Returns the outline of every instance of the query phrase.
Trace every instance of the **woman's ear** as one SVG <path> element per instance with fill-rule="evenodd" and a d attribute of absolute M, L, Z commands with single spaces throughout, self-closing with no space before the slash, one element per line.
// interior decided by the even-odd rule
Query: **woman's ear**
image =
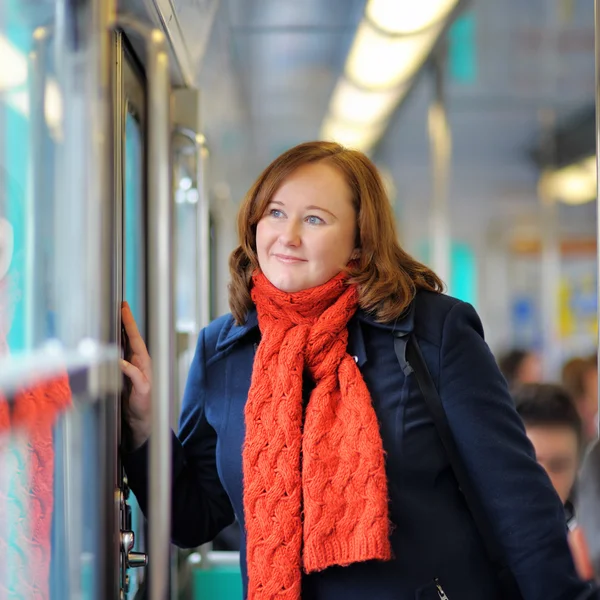
<path fill-rule="evenodd" d="M 352 260 L 356 260 L 360 257 L 361 253 L 361 252 L 359 248 L 355 248 L 351 255 L 350 259 Z"/>

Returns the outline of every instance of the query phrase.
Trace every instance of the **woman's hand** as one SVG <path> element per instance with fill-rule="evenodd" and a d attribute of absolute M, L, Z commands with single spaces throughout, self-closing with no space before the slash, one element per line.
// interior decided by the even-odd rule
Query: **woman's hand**
<path fill-rule="evenodd" d="M 146 442 L 151 432 L 151 402 L 152 380 L 152 363 L 145 344 L 140 334 L 129 305 L 123 301 L 121 310 L 122 322 L 128 337 L 131 355 L 127 360 L 121 360 L 121 370 L 130 380 L 132 384 L 131 392 L 128 398 L 124 398 L 123 414 L 132 434 L 133 449 L 137 449 Z"/>

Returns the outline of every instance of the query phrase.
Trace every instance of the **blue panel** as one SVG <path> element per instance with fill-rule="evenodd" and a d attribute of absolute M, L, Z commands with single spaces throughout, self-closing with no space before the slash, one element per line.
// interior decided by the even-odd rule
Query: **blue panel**
<path fill-rule="evenodd" d="M 449 54 L 448 56 L 450 76 L 456 81 L 462 83 L 474 83 L 477 77 L 476 23 L 475 16 L 471 11 L 463 15 L 457 19 L 451 28 L 448 35 L 449 43 Z"/>
<path fill-rule="evenodd" d="M 475 255 L 472 249 L 468 244 L 460 242 L 451 242 L 450 280 L 446 282 L 448 295 L 449 294 L 476 307 L 477 301 L 477 267 Z M 426 265 L 430 265 L 430 245 L 428 241 L 424 241 L 418 245 L 416 257 Z"/>

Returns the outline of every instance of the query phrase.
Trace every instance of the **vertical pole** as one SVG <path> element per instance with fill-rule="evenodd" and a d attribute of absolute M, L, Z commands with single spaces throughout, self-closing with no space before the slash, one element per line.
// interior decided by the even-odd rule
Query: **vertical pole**
<path fill-rule="evenodd" d="M 597 293 L 599 312 L 599 323 L 600 321 L 600 205 L 598 201 L 600 197 L 600 0 L 595 0 L 595 93 L 596 115 L 596 159 L 597 175 L 597 250 L 599 253 L 597 260 Z M 598 343 L 600 347 L 600 337 Z M 600 398 L 600 388 L 598 394 Z M 599 336 L 600 334 L 600 326 L 599 328 Z M 599 426 L 597 422 L 597 430 Z"/>
<path fill-rule="evenodd" d="M 199 246 L 197 276 L 197 290 L 196 295 L 197 307 L 197 331 L 205 327 L 210 323 L 210 205 L 207 181 L 207 167 L 208 151 L 203 135 L 197 135 L 198 153 L 197 185 L 199 196 L 197 208 L 197 233 Z"/>
<path fill-rule="evenodd" d="M 450 255 L 451 251 L 450 242 L 450 224 L 448 206 L 448 194 L 451 151 L 451 135 L 448 124 L 445 97 L 444 75 L 445 67 L 445 52 L 441 51 L 435 55 L 433 64 L 434 84 L 434 97 L 429 110 L 429 134 L 431 149 L 433 190 L 430 219 L 430 230 L 431 264 L 433 269 L 448 286 L 450 282 L 451 270 Z"/>
<path fill-rule="evenodd" d="M 174 335 L 173 222 L 173 208 L 171 182 L 170 120 L 170 84 L 167 55 L 163 34 L 156 29 L 150 33 L 147 53 L 149 137 L 148 152 L 149 267 L 149 342 L 153 358 L 152 434 L 150 441 L 149 524 L 150 600 L 165 600 L 168 596 L 169 585 L 171 502 L 171 429 L 170 405 L 173 399 L 174 363 Z"/>
<path fill-rule="evenodd" d="M 46 332 L 47 268 L 44 247 L 44 223 L 48 217 L 48 196 L 44 188 L 46 177 L 44 158 L 45 136 L 45 114 L 46 58 L 49 33 L 48 27 L 39 27 L 33 32 L 32 49 L 29 55 L 30 74 L 29 79 L 30 114 L 30 132 L 29 137 L 31 159 L 29 177 L 30 184 L 26 196 L 27 206 L 25 212 L 27 216 L 27 226 L 26 230 L 27 250 L 26 255 L 27 265 L 25 272 L 27 277 L 25 303 L 26 347 L 30 350 L 37 347 L 44 341 Z"/>
<path fill-rule="evenodd" d="M 115 111 L 113 92 L 113 63 L 115 56 L 113 29 L 116 17 L 116 0 L 90 0 L 90 58 L 86 81 L 88 137 L 87 169 L 88 177 L 86 193 L 87 202 L 86 219 L 87 263 L 85 273 L 88 279 L 86 294 L 87 317 L 87 335 L 103 345 L 116 342 L 114 301 L 115 293 L 114 255 L 115 207 L 115 131 L 114 127 Z M 118 599 L 120 591 L 120 576 L 119 569 L 120 543 L 117 453 L 119 416 L 114 394 L 108 393 L 101 398 L 100 419 L 100 438 L 106 449 L 100 458 L 102 504 L 101 515 L 104 540 L 102 574 L 103 597 Z"/>

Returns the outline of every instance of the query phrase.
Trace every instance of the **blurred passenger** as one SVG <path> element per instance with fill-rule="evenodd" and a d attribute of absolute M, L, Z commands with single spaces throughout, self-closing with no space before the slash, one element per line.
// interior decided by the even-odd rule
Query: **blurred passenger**
<path fill-rule="evenodd" d="M 173 434 L 172 535 L 176 544 L 192 547 L 211 540 L 237 517 L 241 526 L 241 565 L 245 598 L 252 600 L 422 600 L 436 598 L 491 600 L 504 599 L 497 568 L 485 551 L 480 532 L 470 516 L 415 378 L 402 354 L 408 336 L 409 352 L 419 352 L 437 385 L 450 430 L 507 568 L 525 600 L 599 599 L 599 590 L 577 578 L 568 546 L 563 509 L 547 475 L 537 463 L 504 380 L 484 339 L 481 321 L 471 305 L 444 295 L 441 279 L 398 246 L 391 206 L 376 168 L 366 155 L 329 142 L 310 142 L 287 151 L 264 170 L 242 203 L 238 217 L 239 244 L 230 257 L 230 305 L 232 313 L 216 320 L 201 332 L 185 390 L 179 435 Z M 134 386 L 123 413 L 132 436 L 122 456 L 129 481 L 144 511 L 148 508 L 148 440 L 151 435 L 152 362 L 127 305 L 121 313 L 133 350 L 132 360 L 121 364 Z"/>
<path fill-rule="evenodd" d="M 578 519 L 578 527 L 573 533 L 571 542 L 575 564 L 580 575 L 584 580 L 600 579 L 600 441 L 595 441 L 585 456 L 579 478 L 576 503 Z"/>
<path fill-rule="evenodd" d="M 520 349 L 513 349 L 501 356 L 498 361 L 498 365 L 510 388 L 523 384 L 536 383 L 542 380 L 542 370 L 541 361 L 538 355 L 531 351 Z"/>
<path fill-rule="evenodd" d="M 572 397 L 583 424 L 584 438 L 589 442 L 597 437 L 598 391 L 597 355 L 586 358 L 574 358 L 565 363 L 562 372 L 562 383 Z"/>
<path fill-rule="evenodd" d="M 547 472 L 566 510 L 568 523 L 574 524 L 573 506 L 570 500 L 578 471 L 583 443 L 582 425 L 581 420 L 568 393 L 560 386 L 552 384 L 529 384 L 517 388 L 513 394 L 517 410 L 525 425 L 526 432 L 534 447 L 537 459 Z"/>

